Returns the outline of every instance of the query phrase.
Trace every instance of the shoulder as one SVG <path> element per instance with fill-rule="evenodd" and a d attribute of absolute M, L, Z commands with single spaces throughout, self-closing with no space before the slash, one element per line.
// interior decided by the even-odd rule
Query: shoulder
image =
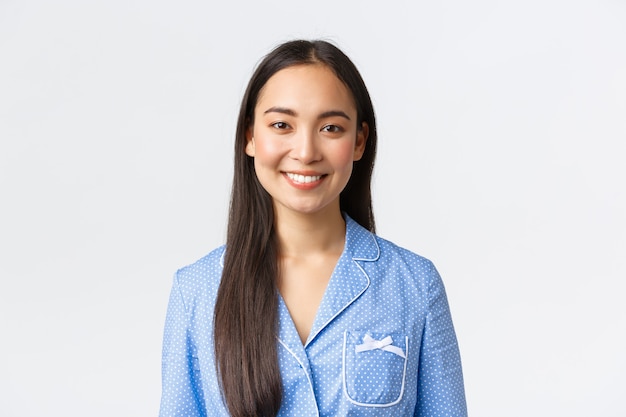
<path fill-rule="evenodd" d="M 208 254 L 195 262 L 179 269 L 175 275 L 175 283 L 178 287 L 183 298 L 188 301 L 202 294 L 206 295 L 215 294 L 217 291 L 221 277 L 223 265 L 223 257 L 225 246 L 220 246 L 212 251 Z"/>
<path fill-rule="evenodd" d="M 379 274 L 389 280 L 396 281 L 404 290 L 411 289 L 416 291 L 424 297 L 429 300 L 443 291 L 444 286 L 440 275 L 432 261 L 414 252 L 387 240 L 376 236 L 375 239 L 380 248 L 380 256 L 376 263 L 375 267 Z"/>
<path fill-rule="evenodd" d="M 375 237 L 376 241 L 380 248 L 380 261 L 384 263 L 400 264 L 415 271 L 421 271 L 431 274 L 435 269 L 434 265 L 431 260 L 381 237 L 376 235 Z"/>
<path fill-rule="evenodd" d="M 400 282 L 404 285 L 408 285 L 425 289 L 437 282 L 440 278 L 436 268 L 430 260 L 408 249 L 402 247 L 371 232 L 360 225 L 347 216 L 347 245 L 353 259 L 360 262 L 364 269 L 373 274 L 369 277 L 386 278 L 386 281 Z"/>

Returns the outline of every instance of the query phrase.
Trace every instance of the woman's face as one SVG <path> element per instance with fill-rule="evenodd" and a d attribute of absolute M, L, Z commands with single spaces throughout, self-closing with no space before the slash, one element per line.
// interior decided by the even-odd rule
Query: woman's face
<path fill-rule="evenodd" d="M 327 66 L 320 64 L 309 64 L 289 67 L 278 72 L 269 79 L 259 94 L 254 116 L 254 123 L 247 131 L 246 153 L 253 158 L 256 174 L 263 187 L 272 197 L 276 214 L 280 215 L 284 210 L 306 214 L 317 214 L 339 209 L 339 196 L 351 176 L 353 162 L 360 159 L 363 153 L 368 133 L 367 123 L 357 126 L 357 112 L 352 94 Z"/>

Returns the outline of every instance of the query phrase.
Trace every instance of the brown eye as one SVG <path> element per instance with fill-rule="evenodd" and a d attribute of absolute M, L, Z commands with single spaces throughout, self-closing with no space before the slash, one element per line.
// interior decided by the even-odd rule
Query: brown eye
<path fill-rule="evenodd" d="M 344 130 L 340 127 L 336 125 L 327 125 L 322 128 L 322 131 L 330 133 L 338 133 L 343 131 Z"/>
<path fill-rule="evenodd" d="M 285 129 L 289 128 L 289 125 L 287 123 L 283 122 L 276 122 L 272 124 L 271 125 L 271 126 L 277 129 Z"/>

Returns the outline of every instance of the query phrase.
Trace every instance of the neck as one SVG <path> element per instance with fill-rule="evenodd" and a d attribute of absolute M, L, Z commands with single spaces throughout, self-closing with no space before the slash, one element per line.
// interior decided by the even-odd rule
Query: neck
<path fill-rule="evenodd" d="M 316 254 L 333 252 L 339 254 L 343 251 L 345 240 L 345 222 L 338 207 L 334 210 L 323 210 L 317 213 L 306 214 L 282 211 L 276 213 L 275 229 L 279 244 L 281 257 L 304 257 Z"/>

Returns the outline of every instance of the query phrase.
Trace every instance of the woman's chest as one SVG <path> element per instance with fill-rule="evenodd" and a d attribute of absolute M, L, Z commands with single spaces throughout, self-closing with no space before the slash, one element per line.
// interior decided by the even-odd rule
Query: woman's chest
<path fill-rule="evenodd" d="M 301 415 L 292 413 L 296 408 L 307 415 L 334 416 L 360 415 L 395 416 L 412 414 L 416 404 L 419 354 L 424 323 L 424 312 L 404 300 L 389 300 L 379 294 L 366 293 L 349 305 L 321 329 L 305 347 L 297 343 L 288 323 L 281 325 L 278 353 L 285 394 L 286 393 L 282 416 Z"/>

